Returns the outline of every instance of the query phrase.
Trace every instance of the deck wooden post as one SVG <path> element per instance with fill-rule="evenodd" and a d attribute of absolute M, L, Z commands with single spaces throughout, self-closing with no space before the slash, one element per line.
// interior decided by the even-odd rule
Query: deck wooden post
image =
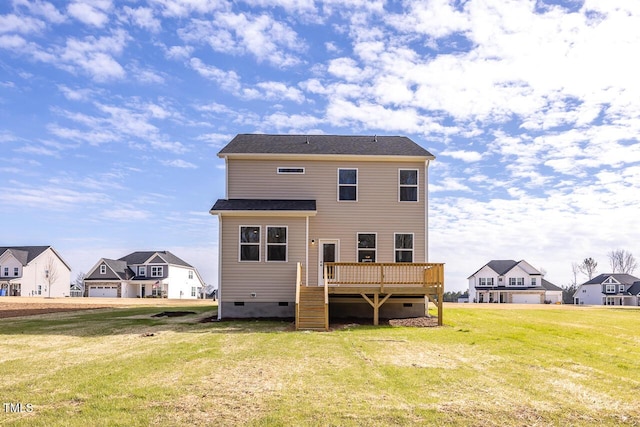
<path fill-rule="evenodd" d="M 373 323 L 376 327 L 379 323 L 379 294 L 375 292 L 374 297 L 374 316 Z"/>

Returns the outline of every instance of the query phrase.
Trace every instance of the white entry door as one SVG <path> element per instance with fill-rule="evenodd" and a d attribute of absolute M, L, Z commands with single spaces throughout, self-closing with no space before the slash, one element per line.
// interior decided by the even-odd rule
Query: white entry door
<path fill-rule="evenodd" d="M 324 286 L 324 262 L 339 262 L 339 240 L 335 239 L 319 239 L 319 257 L 318 280 L 318 286 Z M 329 277 L 331 278 L 335 271 L 329 271 Z"/>

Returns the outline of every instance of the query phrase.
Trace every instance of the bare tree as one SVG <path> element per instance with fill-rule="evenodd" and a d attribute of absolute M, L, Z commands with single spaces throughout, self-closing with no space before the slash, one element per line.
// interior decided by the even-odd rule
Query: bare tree
<path fill-rule="evenodd" d="M 84 272 L 79 272 L 76 277 L 74 281 L 70 284 L 75 285 L 79 288 L 82 293 L 83 296 L 84 294 L 84 280 L 85 276 L 86 276 Z"/>
<path fill-rule="evenodd" d="M 45 280 L 47 284 L 48 290 L 48 297 L 51 298 L 51 287 L 56 281 L 58 277 L 58 273 L 56 264 L 53 256 L 49 256 L 49 257 L 45 266 Z"/>
<path fill-rule="evenodd" d="M 616 250 L 612 250 L 608 255 L 610 261 L 610 265 L 613 273 L 632 274 L 637 267 L 637 263 L 632 253 L 625 250 L 618 249 Z"/>
<path fill-rule="evenodd" d="M 572 279 L 570 283 L 566 286 L 562 286 L 563 296 L 563 303 L 568 304 L 573 304 L 574 302 L 573 296 L 577 290 L 578 284 L 578 273 L 580 272 L 579 267 L 579 263 L 573 262 L 571 266 L 572 270 Z"/>
<path fill-rule="evenodd" d="M 586 275 L 588 277 L 588 281 L 592 279 L 596 271 L 597 263 L 593 258 L 589 257 L 590 258 L 585 258 L 582 263 L 577 266 L 578 270 L 582 273 Z"/>

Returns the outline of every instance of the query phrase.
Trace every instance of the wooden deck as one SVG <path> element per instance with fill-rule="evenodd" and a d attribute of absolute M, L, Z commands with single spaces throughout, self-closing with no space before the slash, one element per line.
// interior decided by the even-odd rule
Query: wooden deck
<path fill-rule="evenodd" d="M 296 291 L 296 329 L 328 330 L 329 320 L 329 295 L 353 295 L 362 297 L 373 309 L 373 325 L 379 325 L 379 308 L 393 296 L 404 296 L 408 297 L 423 296 L 436 305 L 438 314 L 438 325 L 443 325 L 444 264 L 440 263 L 324 263 L 324 286 L 308 287 L 301 282 L 302 266 L 298 264 Z"/>

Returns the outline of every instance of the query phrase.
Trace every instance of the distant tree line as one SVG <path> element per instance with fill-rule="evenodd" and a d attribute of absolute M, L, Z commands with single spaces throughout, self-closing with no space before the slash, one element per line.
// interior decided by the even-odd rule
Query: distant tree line
<path fill-rule="evenodd" d="M 587 281 L 593 279 L 597 272 L 598 263 L 591 257 L 587 257 L 580 263 L 573 262 L 571 266 L 572 268 L 572 280 L 568 285 L 562 286 L 563 294 L 563 303 L 570 304 L 574 304 L 573 295 L 578 287 L 578 274 L 586 275 Z M 611 250 L 608 254 L 610 270 L 611 274 L 632 274 L 638 267 L 637 261 L 631 252 L 621 249 Z"/>
<path fill-rule="evenodd" d="M 454 292 L 452 291 L 448 291 L 443 293 L 443 301 L 446 302 L 458 302 L 458 298 L 464 297 L 468 298 L 469 296 L 468 291 L 463 291 L 465 292 L 459 291 Z"/>

